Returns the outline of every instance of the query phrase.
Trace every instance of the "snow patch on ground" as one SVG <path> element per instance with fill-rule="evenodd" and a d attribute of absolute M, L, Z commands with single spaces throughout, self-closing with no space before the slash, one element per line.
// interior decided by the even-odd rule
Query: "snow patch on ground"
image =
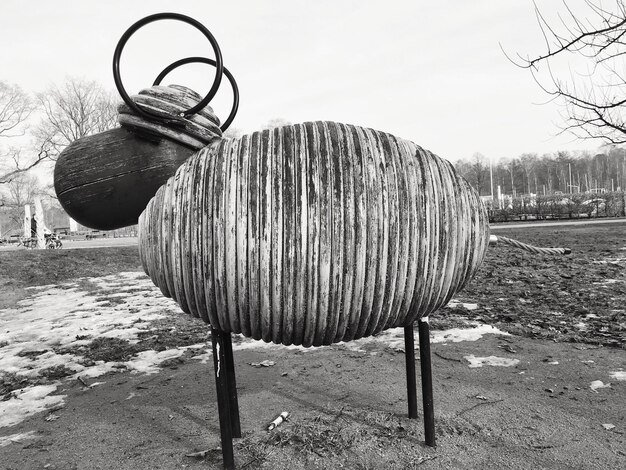
<path fill-rule="evenodd" d="M 212 355 L 211 351 L 207 350 L 205 353 L 198 355 L 192 357 L 191 359 L 200 361 L 201 364 L 207 364 Z"/>
<path fill-rule="evenodd" d="M 183 353 L 183 350 L 179 349 L 171 349 L 158 352 L 153 350 L 148 350 L 140 352 L 130 361 L 125 363 L 129 369 L 131 369 L 132 373 L 136 373 L 153 374 L 159 372 L 158 364 L 168 360 L 180 357 Z"/>
<path fill-rule="evenodd" d="M 242 335 L 237 335 L 241 341 L 237 342 L 238 343 L 233 342 L 233 350 L 265 349 L 266 348 L 280 350 L 288 350 L 311 351 L 317 348 L 306 348 L 302 346 L 291 345 L 287 346 L 280 344 L 270 343 L 260 340 L 255 340 L 251 338 L 247 338 Z"/>
<path fill-rule="evenodd" d="M 609 376 L 614 379 L 620 381 L 626 381 L 626 371 L 616 371 L 614 372 L 610 372 Z"/>
<path fill-rule="evenodd" d="M 478 308 L 478 304 L 474 303 L 465 303 L 454 301 L 450 301 L 447 305 L 447 307 L 452 308 L 457 308 L 461 307 L 471 311 L 476 309 Z"/>
<path fill-rule="evenodd" d="M 618 265 L 621 264 L 626 263 L 626 257 L 609 257 L 602 260 L 593 260 L 592 263 L 597 264 L 614 264 Z"/>
<path fill-rule="evenodd" d="M 45 410 L 51 407 L 62 405 L 65 397 L 62 395 L 50 395 L 57 390 L 57 385 L 42 385 L 27 387 L 22 390 L 14 392 L 14 397 L 1 403 L 0 406 L 0 428 L 16 425 L 31 415 Z"/>
<path fill-rule="evenodd" d="M 63 349 L 87 344 L 97 337 L 114 337 L 136 342 L 139 333 L 149 330 L 150 322 L 165 317 L 165 312 L 179 309 L 173 300 L 165 298 L 144 273 L 128 272 L 103 277 L 82 279 L 78 282 L 30 288 L 32 296 L 18 303 L 16 308 L 0 310 L 0 375 L 15 374 L 29 378 L 36 378 L 46 369 L 59 366 L 65 367 L 76 373 L 72 377 L 93 378 L 114 370 L 116 364 L 99 361 L 90 366 L 83 365 L 81 356 L 62 352 Z M 51 396 L 58 389 L 56 385 L 28 386 L 14 392 L 9 399 L 0 402 L 0 427 L 16 424 L 30 415 L 63 402 L 64 397 L 60 395 Z M 158 353 L 151 351 L 139 354 L 124 364 L 127 368 L 137 372 L 156 373 L 156 363 L 182 355 L 182 350 L 171 350 Z"/>
<path fill-rule="evenodd" d="M 340 342 L 335 345 L 349 351 L 360 352 L 366 352 L 366 345 L 375 343 L 379 344 L 381 343 L 392 349 L 404 349 L 404 328 L 394 328 L 386 330 L 374 336 L 367 337 L 348 342 Z"/>
<path fill-rule="evenodd" d="M 26 440 L 35 438 L 35 431 L 30 431 L 25 433 L 18 433 L 5 436 L 0 436 L 0 447 L 6 446 L 12 443 L 20 443 Z"/>
<path fill-rule="evenodd" d="M 597 393 L 598 388 L 599 389 L 606 388 L 610 388 L 612 384 L 608 383 L 604 383 L 600 380 L 596 380 L 591 382 L 590 387 L 591 390 Z"/>
<path fill-rule="evenodd" d="M 620 282 L 623 282 L 623 280 L 613 279 L 609 279 L 601 282 L 594 282 L 593 284 L 601 287 L 610 286 Z"/>
<path fill-rule="evenodd" d="M 473 368 L 483 367 L 484 365 L 504 367 L 511 367 L 517 365 L 520 361 L 517 359 L 511 359 L 498 357 L 494 356 L 482 357 L 477 357 L 473 355 L 468 355 L 463 358 L 470 363 L 468 367 Z"/>
<path fill-rule="evenodd" d="M 477 341 L 487 334 L 510 336 L 510 334 L 500 330 L 490 325 L 484 325 L 473 322 L 469 328 L 454 328 L 446 330 L 436 331 L 431 331 L 431 343 L 440 343 L 470 341 Z M 373 343 L 382 344 L 393 349 L 404 349 L 404 329 L 400 327 L 386 330 L 376 335 L 348 342 L 340 342 L 330 346 L 323 346 L 322 348 L 331 347 L 329 348 L 338 347 L 347 350 L 361 353 L 366 352 L 366 346 Z M 305 351 L 314 351 L 321 348 L 306 348 L 302 346 L 287 346 L 253 340 L 240 336 L 241 342 L 232 346 L 234 350 L 274 348 L 279 349 Z M 418 349 L 417 341 L 414 348 Z M 201 355 L 195 358 L 200 359 Z"/>
<path fill-rule="evenodd" d="M 434 331 L 431 335 L 431 343 L 461 342 L 462 341 L 477 341 L 487 334 L 510 336 L 511 335 L 490 325 L 482 325 L 479 325 L 472 328 L 456 328 L 440 331 Z"/>

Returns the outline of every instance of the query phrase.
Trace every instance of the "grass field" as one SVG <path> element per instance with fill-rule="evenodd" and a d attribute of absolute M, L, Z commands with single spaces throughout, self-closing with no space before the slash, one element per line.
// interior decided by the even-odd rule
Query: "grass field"
<path fill-rule="evenodd" d="M 235 445 L 239 468 L 351 468 L 360 469 L 449 468 L 618 468 L 625 460 L 626 338 L 626 224 L 502 229 L 496 233 L 542 246 L 567 246 L 573 250 L 570 256 L 538 256 L 502 246 L 491 248 L 478 275 L 450 305 L 431 317 L 432 333 L 438 449 L 424 448 L 421 421 L 407 420 L 402 336 L 398 331 L 386 332 L 377 339 L 307 350 L 285 348 L 234 338 L 244 435 Z M 0 252 L 0 459 L 7 468 L 220 468 L 219 440 L 206 325 L 181 313 L 142 273 L 136 247 L 64 250 Z M 293 417 L 271 434 L 264 430 L 265 423 L 286 409 Z M 488 334 L 466 335 L 482 323 L 496 327 Z M 262 360 L 271 360 L 276 366 L 253 367 Z M 492 357 L 506 367 L 489 366 Z"/>

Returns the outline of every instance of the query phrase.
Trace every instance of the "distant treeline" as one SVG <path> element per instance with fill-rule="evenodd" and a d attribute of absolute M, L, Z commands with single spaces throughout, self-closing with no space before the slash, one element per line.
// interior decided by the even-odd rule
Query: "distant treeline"
<path fill-rule="evenodd" d="M 487 200 L 490 222 L 503 222 L 517 220 L 573 219 L 578 218 L 613 217 L 621 217 L 626 216 L 626 193 L 621 191 L 598 193 L 559 194 L 553 195 L 522 196 L 514 198 L 505 197 L 503 201 L 492 203 Z"/>
<path fill-rule="evenodd" d="M 615 191 L 626 188 L 626 150 L 616 146 L 602 147 L 599 152 L 570 152 L 564 151 L 553 154 L 543 154 L 525 153 L 516 158 L 493 160 L 490 168 L 490 161 L 477 152 L 470 159 L 457 161 L 454 167 L 483 195 L 492 195 L 490 172 L 493 172 L 493 194 L 497 196 L 497 189 L 499 185 L 502 193 L 517 196 L 530 194 L 551 195 L 557 192 L 566 193 L 581 193 L 603 189 L 607 191 Z"/>

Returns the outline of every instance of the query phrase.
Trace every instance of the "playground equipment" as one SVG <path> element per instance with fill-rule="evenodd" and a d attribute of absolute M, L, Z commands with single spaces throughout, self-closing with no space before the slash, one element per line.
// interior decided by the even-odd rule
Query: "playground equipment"
<path fill-rule="evenodd" d="M 232 438 L 241 436 L 231 332 L 274 343 L 318 346 L 370 336 L 391 327 L 404 327 L 409 418 L 418 417 L 414 349 L 414 323 L 418 322 L 426 444 L 435 446 L 433 397 L 428 318 L 470 280 L 481 264 L 490 241 L 487 213 L 476 192 L 457 174 L 451 164 L 411 142 L 380 131 L 331 122 L 312 122 L 257 132 L 235 139 L 220 138 L 237 111 L 238 93 L 234 79 L 223 66 L 218 45 L 207 29 L 189 17 L 170 13 L 150 16 L 134 24 L 120 39 L 113 58 L 114 80 L 126 105 L 120 109 L 121 129 L 79 140 L 59 156 L 54 182 L 62 204 L 80 223 L 100 229 L 131 224 L 138 216 L 140 253 L 143 267 L 165 296 L 173 297 L 183 310 L 207 322 L 211 327 L 223 460 L 225 468 L 234 468 Z M 163 19 L 179 20 L 199 28 L 212 43 L 216 61 L 195 56 L 173 63 L 158 76 L 154 86 L 131 99 L 122 86 L 118 62 L 127 39 L 144 24 Z M 161 80 L 176 67 L 195 61 L 216 66 L 216 80 L 204 100 L 181 86 L 159 87 Z M 229 77 L 235 96 L 232 113 L 219 130 L 213 113 L 204 108 L 219 86 L 222 72 Z"/>

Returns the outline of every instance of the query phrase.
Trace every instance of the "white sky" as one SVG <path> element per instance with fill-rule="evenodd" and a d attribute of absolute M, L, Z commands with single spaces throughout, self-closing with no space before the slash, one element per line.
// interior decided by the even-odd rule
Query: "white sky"
<path fill-rule="evenodd" d="M 468 157 L 479 151 L 489 158 L 514 157 L 523 153 L 598 148 L 599 142 L 579 141 L 568 135 L 558 137 L 559 109 L 555 104 L 541 105 L 547 100 L 527 72 L 510 63 L 500 49 L 499 42 L 512 54 L 542 52 L 542 39 L 530 0 L 346 1 L 314 0 L 244 1 L 232 2 L 200 0 L 175 1 L 30 1 L 2 0 L 0 7 L 0 80 L 16 83 L 31 92 L 41 91 L 51 82 L 61 83 L 65 76 L 76 76 L 102 83 L 105 88 L 115 90 L 111 70 L 112 55 L 119 38 L 129 26 L 146 15 L 170 10 L 191 16 L 208 27 L 221 45 L 225 65 L 233 72 L 241 90 L 241 107 L 233 126 L 249 133 L 275 117 L 297 122 L 322 119 L 362 125 L 394 133 L 451 160 Z M 132 37 L 124 52 L 121 69 L 126 88 L 131 94 L 150 85 L 160 70 L 177 59 L 193 55 L 214 57 L 209 44 L 200 33 L 183 23 L 166 21 L 150 24 Z M 171 75 L 164 83 L 176 82 L 206 93 L 214 76 L 212 67 L 192 64 Z M 213 107 L 224 120 L 230 109 L 230 96 L 226 80 Z"/>

